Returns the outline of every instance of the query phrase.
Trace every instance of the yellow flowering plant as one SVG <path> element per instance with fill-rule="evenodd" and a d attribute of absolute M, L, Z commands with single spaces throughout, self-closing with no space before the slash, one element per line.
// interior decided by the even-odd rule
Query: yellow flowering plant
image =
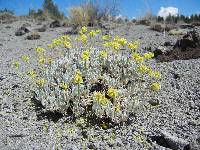
<path fill-rule="evenodd" d="M 104 35 L 99 29 L 89 31 L 86 27 L 82 27 L 79 32 L 78 39 L 73 41 L 70 36 L 64 35 L 52 40 L 48 47 L 62 51 L 68 56 L 62 55 L 56 59 L 52 59 L 49 61 L 45 54 L 46 50 L 41 47 L 36 47 L 36 52 L 38 55 L 38 63 L 42 66 L 40 71 L 37 74 L 34 70 L 30 70 L 28 74 L 35 81 L 35 98 L 49 111 L 58 111 L 64 114 L 70 110 L 77 118 L 82 117 L 87 118 L 93 116 L 99 119 L 101 124 L 108 124 L 108 122 L 102 122 L 103 118 L 109 120 L 113 123 L 119 123 L 123 121 L 128 121 L 129 115 L 134 112 L 144 98 L 151 97 L 149 93 L 161 91 L 161 73 L 157 70 L 151 68 L 152 61 L 149 61 L 154 57 L 154 53 L 148 52 L 144 53 L 138 50 L 140 46 L 140 41 L 130 42 L 123 37 L 117 36 L 113 38 L 109 35 Z M 103 48 L 94 47 L 92 41 L 96 41 L 98 38 L 102 43 Z M 25 56 L 22 58 L 25 63 L 30 61 L 29 57 Z M 16 61 L 13 65 L 18 69 L 20 65 Z M 73 45 L 77 40 L 80 41 L 80 45 Z M 143 97 L 136 97 L 136 95 L 143 95 Z"/>

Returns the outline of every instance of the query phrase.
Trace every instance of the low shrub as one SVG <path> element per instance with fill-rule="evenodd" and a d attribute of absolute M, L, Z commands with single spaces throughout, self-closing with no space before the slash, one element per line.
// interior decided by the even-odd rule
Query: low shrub
<path fill-rule="evenodd" d="M 48 45 L 49 49 L 53 49 L 62 50 L 63 56 L 58 59 L 53 60 L 45 57 L 45 49 L 40 47 L 36 48 L 36 52 L 38 56 L 38 63 L 41 67 L 41 71 L 37 73 L 33 70 L 28 71 L 28 76 L 33 80 L 33 84 L 35 91 L 35 98 L 49 111 L 57 111 L 66 114 L 74 115 L 77 119 L 82 117 L 87 118 L 97 118 L 102 123 L 120 123 L 128 120 L 130 115 L 134 113 L 141 102 L 150 97 L 154 97 L 161 87 L 159 82 L 162 75 L 151 67 L 154 54 L 149 52 L 144 54 L 138 50 L 140 41 L 134 41 L 128 42 L 125 38 L 117 36 L 111 37 L 108 35 L 101 35 L 101 30 L 94 30 L 88 31 L 87 27 L 81 27 L 78 38 L 74 41 L 67 35 L 62 36 L 55 39 Z M 101 48 L 94 47 L 94 43 L 97 39 L 101 39 L 103 49 Z M 29 56 L 22 56 L 22 58 L 25 63 L 29 63 Z M 18 68 L 21 65 L 15 61 L 14 66 Z M 72 45 L 75 41 L 81 44 Z M 127 51 L 121 50 L 122 49 L 127 49 Z"/>

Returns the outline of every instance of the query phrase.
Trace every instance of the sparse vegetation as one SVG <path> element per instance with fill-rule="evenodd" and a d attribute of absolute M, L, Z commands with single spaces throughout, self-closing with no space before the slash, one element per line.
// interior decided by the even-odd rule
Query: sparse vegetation
<path fill-rule="evenodd" d="M 64 114 L 70 112 L 77 118 L 81 117 L 90 118 L 96 118 L 98 124 L 104 123 L 104 129 L 106 125 L 108 128 L 113 123 L 120 123 L 128 120 L 129 114 L 134 113 L 140 102 L 150 96 L 151 91 L 156 92 L 160 90 L 161 86 L 159 82 L 161 75 L 158 71 L 153 70 L 151 67 L 151 60 L 154 56 L 154 54 L 150 52 L 143 54 L 138 51 L 139 41 L 129 42 L 124 38 L 117 36 L 113 38 L 109 36 L 100 36 L 102 30 L 94 30 L 88 31 L 87 27 L 83 27 L 79 32 L 79 36 L 76 41 L 82 43 L 82 45 L 78 47 L 72 45 L 71 37 L 67 36 L 62 36 L 52 41 L 48 46 L 54 49 L 58 48 L 64 51 L 64 56 L 54 61 L 45 58 L 45 51 L 42 47 L 35 48 L 38 55 L 38 63 L 41 68 L 42 73 L 37 73 L 31 69 L 28 73 L 29 77 L 33 79 L 33 83 L 36 87 L 35 91 L 37 100 L 40 101 L 45 108 L 50 111 L 58 111 Z M 97 38 L 101 38 L 105 50 L 103 51 L 93 47 L 94 43 L 92 42 Z M 25 64 L 29 63 L 29 56 L 21 56 Z M 129 49 L 128 53 L 124 53 L 119 50 L 124 47 Z M 15 62 L 15 66 L 19 67 L 19 65 Z M 144 96 L 134 96 L 142 94 Z"/>
<path fill-rule="evenodd" d="M 97 3 L 90 1 L 88 2 L 78 6 L 74 6 L 69 9 L 69 18 L 72 25 L 79 26 L 92 26 L 96 25 L 102 20 L 109 20 L 107 19 L 111 16 L 114 16 L 117 11 L 117 4 L 116 0 L 114 0 L 113 3 L 110 4 L 110 3 L 106 1 L 105 0 L 105 4 L 103 6 Z M 108 4 L 109 3 L 109 6 Z"/>
<path fill-rule="evenodd" d="M 33 9 L 29 9 L 29 11 L 28 16 L 34 18 L 34 19 L 45 20 L 51 19 L 56 20 L 62 20 L 64 18 L 64 14 L 60 12 L 57 6 L 57 5 L 54 4 L 52 0 L 44 0 L 43 6 L 42 9 L 35 10 Z"/>
<path fill-rule="evenodd" d="M 3 23 L 10 23 L 14 21 L 15 20 L 14 11 L 6 9 L 2 10 L 0 10 L 0 22 Z"/>

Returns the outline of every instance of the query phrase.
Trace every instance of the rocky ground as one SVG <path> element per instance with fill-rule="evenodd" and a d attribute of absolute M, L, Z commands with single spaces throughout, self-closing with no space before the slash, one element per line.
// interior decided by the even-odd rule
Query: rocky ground
<path fill-rule="evenodd" d="M 66 149 L 70 150 L 83 149 L 117 149 L 121 150 L 126 149 L 140 150 L 141 149 L 164 150 L 170 149 L 175 150 L 200 150 L 200 62 L 200 58 L 183 60 L 173 60 L 156 64 L 159 68 L 162 74 L 162 89 L 158 95 L 158 99 L 147 103 L 145 107 L 138 111 L 132 121 L 129 125 L 124 125 L 105 130 L 95 126 L 85 128 L 79 127 L 74 123 L 68 121 L 65 117 L 57 116 L 57 114 L 48 114 L 45 119 L 39 116 L 44 116 L 31 101 L 33 95 L 30 89 L 30 84 L 29 80 L 20 78 L 20 73 L 25 71 L 27 67 L 23 66 L 17 71 L 11 67 L 12 60 L 18 60 L 23 55 L 27 54 L 31 56 L 31 60 L 30 67 L 37 69 L 38 66 L 34 64 L 34 60 L 37 56 L 35 55 L 34 48 L 39 46 L 46 47 L 52 39 L 57 37 L 71 29 L 64 27 L 52 28 L 48 28 L 43 32 L 39 32 L 39 39 L 31 40 L 26 39 L 31 33 L 24 33 L 20 36 L 16 36 L 15 32 L 24 24 L 28 30 L 33 31 L 48 23 L 37 24 L 39 22 L 23 21 L 18 21 L 11 24 L 0 24 L 0 118 L 0 149 L 4 150 L 17 149 L 21 149 L 25 150 L 36 149 L 40 150 L 47 149 Z M 141 49 L 148 51 L 152 51 L 159 49 L 162 53 L 168 50 L 172 50 L 177 41 L 182 36 L 176 35 L 169 35 L 163 36 L 163 33 L 150 30 L 150 27 L 141 25 L 121 25 L 113 29 L 109 30 L 110 34 L 117 34 L 123 36 L 129 40 L 135 40 L 140 39 L 142 42 Z M 58 51 L 48 51 L 49 55 L 56 55 Z M 200 33 L 200 29 L 197 28 L 198 33 Z M 171 44 L 166 46 L 166 42 Z"/>

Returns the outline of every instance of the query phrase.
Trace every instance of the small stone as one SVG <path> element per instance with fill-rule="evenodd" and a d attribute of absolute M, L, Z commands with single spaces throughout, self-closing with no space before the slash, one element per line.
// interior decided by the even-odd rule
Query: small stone
<path fill-rule="evenodd" d="M 22 26 L 22 27 L 18 29 L 15 33 L 16 36 L 21 36 L 31 31 L 25 27 Z"/>
<path fill-rule="evenodd" d="M 34 32 L 32 33 L 26 37 L 26 39 L 31 40 L 33 40 L 40 39 L 40 35 L 36 32 Z"/>
<path fill-rule="evenodd" d="M 169 148 L 179 149 L 183 149 L 187 144 L 188 146 L 188 142 L 183 139 L 177 137 L 173 135 L 172 135 L 169 133 L 165 131 L 161 131 L 161 135 L 163 136 L 166 141 L 167 145 L 168 143 Z"/>
<path fill-rule="evenodd" d="M 159 100 L 157 99 L 151 99 L 150 101 L 149 99 L 149 104 L 153 105 L 151 106 L 155 106 L 159 105 Z"/>
<path fill-rule="evenodd" d="M 59 21 L 57 20 L 53 21 L 50 25 L 50 29 L 51 28 L 61 27 L 61 25 Z"/>

